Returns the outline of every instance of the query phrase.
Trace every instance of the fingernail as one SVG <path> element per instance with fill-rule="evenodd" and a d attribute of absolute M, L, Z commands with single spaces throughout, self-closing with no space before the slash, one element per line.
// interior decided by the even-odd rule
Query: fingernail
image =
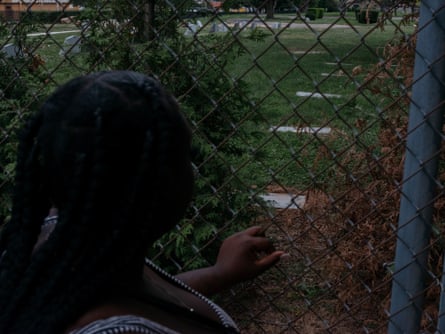
<path fill-rule="evenodd" d="M 280 260 L 286 260 L 290 259 L 291 255 L 288 253 L 284 253 L 280 256 Z"/>

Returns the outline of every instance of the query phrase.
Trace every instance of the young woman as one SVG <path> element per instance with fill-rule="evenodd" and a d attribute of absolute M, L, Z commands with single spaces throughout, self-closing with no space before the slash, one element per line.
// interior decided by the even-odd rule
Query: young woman
<path fill-rule="evenodd" d="M 0 238 L 0 333 L 67 333 L 76 334 L 111 333 L 237 333 L 237 326 L 222 309 L 205 297 L 240 281 L 254 277 L 278 261 L 283 252 L 276 251 L 257 226 L 230 237 L 222 244 L 216 265 L 173 277 L 155 266 L 145 256 L 148 246 L 181 220 L 192 194 L 193 174 L 189 154 L 191 133 L 174 100 L 154 79 L 138 73 L 126 71 L 111 71 L 91 74 L 74 79 L 56 90 L 30 122 L 22 135 L 18 154 L 12 219 L 3 229 Z M 257 257 L 257 253 L 267 253 L 264 257 Z"/>

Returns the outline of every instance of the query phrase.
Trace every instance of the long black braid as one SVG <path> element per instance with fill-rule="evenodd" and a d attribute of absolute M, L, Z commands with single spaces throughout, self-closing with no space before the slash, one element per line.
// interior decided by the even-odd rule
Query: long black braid
<path fill-rule="evenodd" d="M 177 222 L 183 214 L 191 192 L 192 178 L 189 159 L 190 132 L 174 100 L 155 80 L 137 73 L 125 71 L 114 71 L 97 73 L 74 79 L 57 90 L 29 123 L 22 135 L 18 155 L 12 220 L 4 228 L 0 237 L 0 333 L 59 333 L 88 309 L 114 297 L 137 294 L 142 272 L 144 254 L 148 246 Z M 47 242 L 33 253 L 43 220 L 53 204 L 59 209 L 59 221 Z"/>

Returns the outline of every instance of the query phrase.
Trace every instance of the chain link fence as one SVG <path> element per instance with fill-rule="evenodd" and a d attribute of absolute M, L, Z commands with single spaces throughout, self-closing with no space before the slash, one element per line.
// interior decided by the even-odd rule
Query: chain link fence
<path fill-rule="evenodd" d="M 7 221 L 9 216 L 17 130 L 55 87 L 80 74 L 109 69 L 131 69 L 155 76 L 176 96 L 194 131 L 193 158 L 196 181 L 195 197 L 187 216 L 177 229 L 154 244 L 151 256 L 172 273 L 213 263 L 218 246 L 227 235 L 252 225 L 262 225 L 277 247 L 290 254 L 273 269 L 216 297 L 245 333 L 387 333 L 445 332 L 442 301 L 444 181 L 442 116 L 445 98 L 445 5 L 440 1 L 317 1 L 215 2 L 116 0 L 67 2 L 68 1 L 0 1 L 1 20 L 0 41 L 0 161 L 1 219 Z"/>

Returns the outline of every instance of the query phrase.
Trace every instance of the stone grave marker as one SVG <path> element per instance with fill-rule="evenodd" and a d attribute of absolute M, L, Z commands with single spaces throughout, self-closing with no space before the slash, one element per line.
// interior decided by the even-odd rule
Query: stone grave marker
<path fill-rule="evenodd" d="M 220 24 L 212 23 L 211 27 L 209 32 L 212 33 L 223 32 L 227 32 L 228 30 L 227 26 L 223 24 Z"/>
<path fill-rule="evenodd" d="M 301 196 L 296 196 L 292 194 L 280 193 L 268 193 L 259 196 L 271 206 L 271 207 L 275 208 L 284 209 L 301 209 L 304 207 L 306 200 L 306 196 L 300 195 Z"/>
<path fill-rule="evenodd" d="M 80 53 L 81 49 L 80 44 L 80 36 L 75 35 L 71 35 L 71 36 L 66 37 L 63 44 L 63 49 L 58 54 L 62 56 L 68 54 L 76 54 Z"/>
<path fill-rule="evenodd" d="M 187 23 L 186 29 L 184 33 L 185 36 L 190 36 L 196 34 L 197 30 L 198 30 L 198 26 L 197 24 Z"/>
<path fill-rule="evenodd" d="M 217 24 L 214 22 L 213 22 L 210 27 L 209 33 L 216 33 L 217 31 Z"/>
<path fill-rule="evenodd" d="M 23 56 L 23 53 L 21 49 L 17 46 L 11 43 L 9 44 L 4 45 L 1 51 L 6 54 L 6 57 L 11 58 L 15 58 Z"/>
<path fill-rule="evenodd" d="M 270 27 L 273 29 L 281 29 L 281 23 L 279 22 L 272 22 Z"/>

